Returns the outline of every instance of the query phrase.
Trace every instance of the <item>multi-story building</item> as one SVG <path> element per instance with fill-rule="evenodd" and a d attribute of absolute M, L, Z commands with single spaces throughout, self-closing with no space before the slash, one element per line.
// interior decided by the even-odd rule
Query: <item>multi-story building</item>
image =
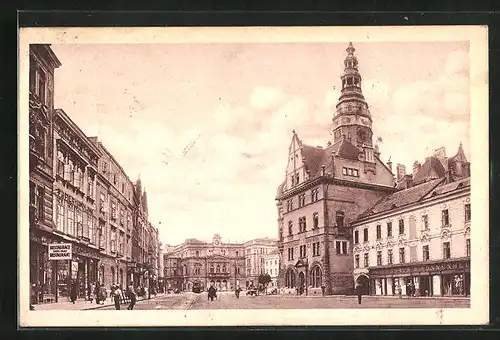
<path fill-rule="evenodd" d="M 164 277 L 167 289 L 179 289 L 185 291 L 191 291 L 195 285 L 206 289 L 212 284 L 220 290 L 232 290 L 237 286 L 241 286 L 245 278 L 245 257 L 243 244 L 237 243 L 224 243 L 219 235 L 215 233 L 212 242 L 206 242 L 195 239 L 187 239 L 184 243 L 173 248 L 171 251 L 164 254 Z"/>
<path fill-rule="evenodd" d="M 61 240 L 58 236 L 52 235 L 55 228 L 53 220 L 53 136 L 52 138 L 54 107 L 54 70 L 62 65 L 48 44 L 31 44 L 29 50 L 29 219 L 30 241 L 29 247 L 30 271 L 30 284 L 35 288 L 31 297 L 32 304 L 42 302 L 44 294 L 55 295 L 55 275 L 54 263 L 48 260 L 48 244 Z"/>
<path fill-rule="evenodd" d="M 74 285 L 80 297 L 87 297 L 90 283 L 99 282 L 108 286 L 112 283 L 124 285 L 129 282 L 144 285 L 143 278 L 144 272 L 152 283 L 158 275 L 158 231 L 148 221 L 146 193 L 141 190 L 140 181 L 134 185 L 118 162 L 96 137 L 87 137 L 62 109 L 54 110 L 54 69 L 62 65 L 48 45 L 30 45 L 30 52 L 29 104 L 30 172 L 30 281 L 33 287 L 32 303 L 51 301 L 67 296 L 70 288 Z M 72 258 L 68 260 L 48 261 L 48 245 L 52 243 L 72 243 Z"/>
<path fill-rule="evenodd" d="M 278 278 L 279 274 L 280 262 L 279 253 L 277 249 L 275 249 L 271 251 L 264 255 L 264 260 L 265 274 L 267 274 L 271 277 L 271 281 L 268 285 L 269 287 L 273 287 L 273 288 L 278 286 Z"/>
<path fill-rule="evenodd" d="M 277 240 L 268 238 L 255 238 L 257 239 L 250 240 L 244 243 L 245 250 L 246 272 L 246 286 L 252 283 L 256 285 L 258 282 L 259 275 L 265 274 L 265 258 L 267 254 L 277 249 Z"/>
<path fill-rule="evenodd" d="M 379 200 L 396 190 L 392 171 L 381 161 L 378 146 L 373 144 L 372 117 L 363 95 L 361 86 L 362 80 L 354 47 L 349 44 L 344 62 L 344 71 L 341 77 L 341 94 L 334 113 L 332 130 L 333 140 L 325 147 L 305 145 L 294 130 L 287 156 L 288 160 L 285 179 L 278 189 L 276 200 L 278 212 L 278 249 L 283 260 L 280 278 L 282 286 L 290 288 L 302 288 L 305 293 L 321 291 L 321 287 L 325 286 L 325 294 L 343 294 L 353 290 L 352 246 L 350 229 L 348 227 L 360 214 Z"/>
<path fill-rule="evenodd" d="M 53 216 L 55 216 L 55 226 L 54 233 L 60 236 L 65 243 L 72 243 L 72 259 L 67 261 L 58 261 L 57 274 L 58 290 L 59 296 L 69 296 L 69 286 L 76 284 L 78 297 L 87 297 L 89 284 L 98 280 L 98 267 L 102 254 L 97 236 L 96 193 L 97 164 L 101 154 L 100 150 L 96 147 L 62 109 L 56 109 L 54 117 L 54 152 L 53 166 L 55 173 L 53 204 Z"/>
<path fill-rule="evenodd" d="M 394 295 L 400 291 L 404 295 L 411 292 L 408 287 L 414 287 L 414 295 L 420 296 L 470 295 L 470 224 L 471 216 L 470 193 L 470 167 L 461 145 L 455 157 L 447 158 L 443 148 L 437 150 L 435 155 L 427 158 L 423 165 L 415 161 L 412 175 L 407 175 L 400 166 L 399 183 L 406 182 L 401 190 L 385 198 L 370 208 L 353 223 L 354 259 L 354 279 L 363 289 L 366 294 L 385 295 Z"/>

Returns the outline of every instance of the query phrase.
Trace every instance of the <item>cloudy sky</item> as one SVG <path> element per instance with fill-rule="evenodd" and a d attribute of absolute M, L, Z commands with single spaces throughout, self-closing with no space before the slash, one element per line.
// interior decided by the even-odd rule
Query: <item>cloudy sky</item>
<path fill-rule="evenodd" d="M 276 207 L 274 200 L 277 187 L 283 180 L 293 128 L 306 144 L 326 146 L 333 111 L 339 95 L 340 76 L 348 42 L 342 43 L 284 43 L 138 44 L 122 45 L 98 44 L 51 45 L 63 65 L 56 71 L 55 90 L 55 106 L 64 109 L 88 136 L 98 136 L 134 181 L 139 175 L 148 193 L 150 221 L 159 228 L 163 244 L 176 244 L 191 236 L 209 241 L 214 233 L 220 233 L 225 240 L 240 241 L 258 237 L 277 237 Z M 444 146 L 448 155 L 454 155 L 461 141 L 469 159 L 469 47 L 467 42 L 397 43 L 354 43 L 363 79 L 362 88 L 372 112 L 375 137 L 383 137 L 380 146 L 382 160 L 405 164 L 409 172 L 414 160 L 422 160 L 436 148 Z"/>

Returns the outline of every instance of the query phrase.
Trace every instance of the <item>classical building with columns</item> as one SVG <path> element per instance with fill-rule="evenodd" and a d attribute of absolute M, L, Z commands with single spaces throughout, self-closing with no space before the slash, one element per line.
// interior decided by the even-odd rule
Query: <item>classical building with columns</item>
<path fill-rule="evenodd" d="M 300 139 L 299 134 L 294 131 L 287 155 L 287 163 L 284 180 L 279 186 L 276 199 L 278 214 L 278 230 L 279 236 L 278 247 L 282 261 L 280 285 L 304 293 L 320 293 L 323 285 L 327 294 L 343 294 L 352 292 L 354 286 L 353 277 L 352 234 L 349 226 L 362 213 L 382 198 L 396 191 L 394 178 L 391 170 L 380 159 L 380 152 L 373 140 L 372 123 L 372 116 L 362 91 L 362 78 L 354 48 L 351 42 L 346 50 L 347 55 L 344 61 L 344 70 L 341 76 L 341 93 L 335 110 L 332 114 L 331 140 L 325 147 L 308 145 Z"/>
<path fill-rule="evenodd" d="M 448 158 L 444 148 L 437 149 L 434 155 L 428 157 L 422 165 L 418 162 L 414 163 L 412 174 L 407 174 L 404 166 L 398 165 L 398 186 L 400 190 L 378 202 L 359 217 L 353 224 L 354 260 L 354 279 L 362 288 L 365 294 L 380 295 L 403 295 L 426 296 L 470 295 L 470 227 L 471 215 L 470 192 L 470 166 L 460 145 L 455 156 Z"/>

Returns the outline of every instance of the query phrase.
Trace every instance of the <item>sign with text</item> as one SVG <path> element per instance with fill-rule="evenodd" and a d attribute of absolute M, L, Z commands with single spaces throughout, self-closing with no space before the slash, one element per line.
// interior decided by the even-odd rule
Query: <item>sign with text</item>
<path fill-rule="evenodd" d="M 49 244 L 48 247 L 48 254 L 49 260 L 71 260 L 72 258 L 72 244 L 68 243 L 56 243 L 54 244 Z"/>

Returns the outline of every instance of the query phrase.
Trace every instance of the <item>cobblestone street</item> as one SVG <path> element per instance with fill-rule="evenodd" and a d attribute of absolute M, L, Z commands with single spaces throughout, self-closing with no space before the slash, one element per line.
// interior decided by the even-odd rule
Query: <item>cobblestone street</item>
<path fill-rule="evenodd" d="M 356 296 L 347 296 L 309 297 L 265 295 L 250 297 L 242 294 L 238 300 L 232 292 L 224 292 L 218 294 L 218 299 L 213 301 L 208 301 L 206 293 L 197 294 L 191 293 L 185 293 L 177 295 L 164 295 L 148 300 L 141 301 L 137 303 L 135 309 L 140 310 L 196 309 L 198 310 L 211 309 L 317 309 L 371 308 L 470 308 L 470 300 L 465 298 L 408 298 L 363 296 L 362 305 L 359 305 Z M 114 309 L 113 305 L 102 309 L 110 310 Z M 126 309 L 126 305 L 122 305 L 122 309 Z"/>

